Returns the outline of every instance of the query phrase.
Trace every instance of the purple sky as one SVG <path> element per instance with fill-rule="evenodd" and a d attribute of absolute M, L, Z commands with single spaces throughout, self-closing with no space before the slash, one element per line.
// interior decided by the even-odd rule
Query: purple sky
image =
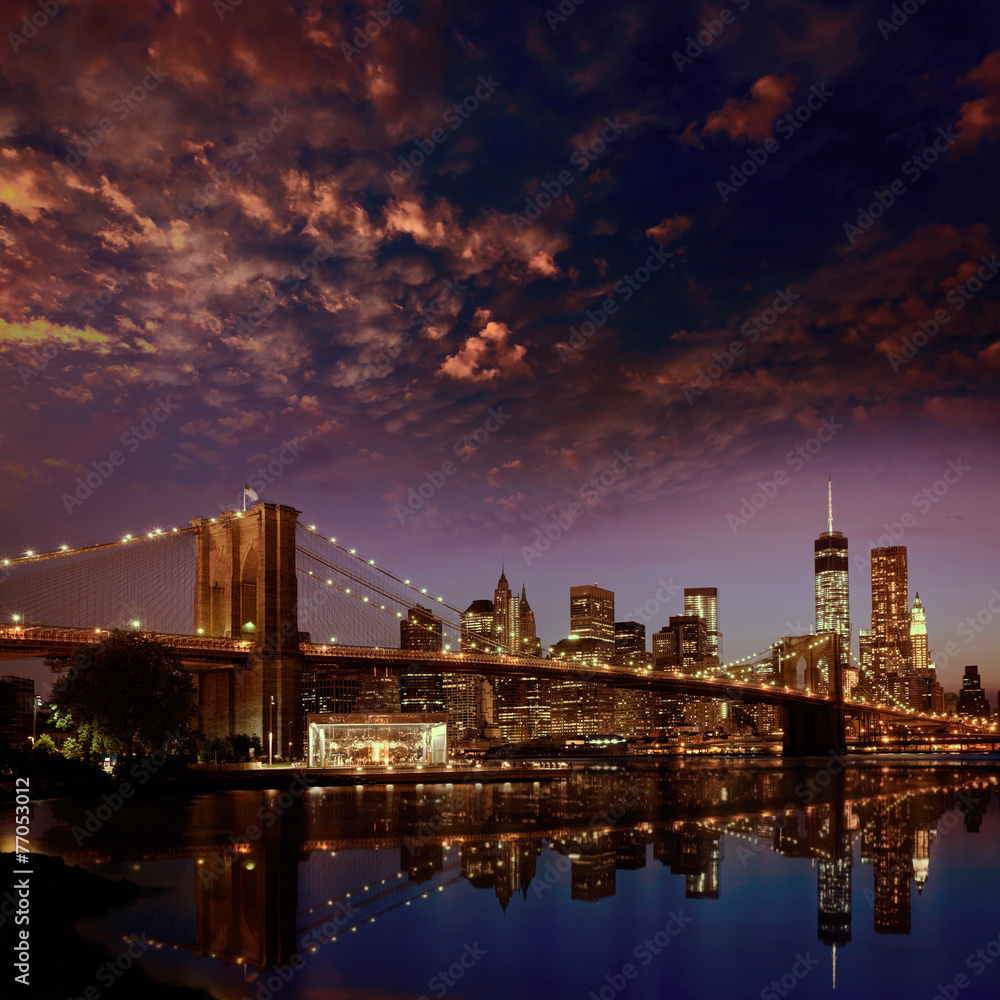
<path fill-rule="evenodd" d="M 978 663 L 992 701 L 1000 682 L 1000 580 L 996 518 L 999 352 L 996 259 L 996 143 L 1000 130 L 1000 36 L 982 5 L 925 6 L 898 31 L 885 31 L 886 4 L 756 0 L 687 63 L 675 57 L 720 9 L 700 4 L 585 5 L 553 28 L 537 4 L 490 9 L 418 0 L 360 48 L 368 7 L 246 1 L 221 14 L 210 5 L 96 1 L 67 7 L 3 60 L 0 120 L 0 357 L 7 363 L 0 434 L 0 551 L 14 555 L 180 523 L 238 501 L 242 482 L 285 451 L 285 466 L 260 497 L 298 506 L 306 521 L 460 606 L 493 593 L 503 552 L 512 587 L 524 580 L 546 646 L 568 633 L 568 587 L 592 581 L 615 590 L 619 619 L 655 596 L 660 581 L 719 588 L 726 658 L 745 656 L 813 620 L 812 541 L 826 525 L 826 476 L 834 477 L 835 527 L 849 535 L 852 562 L 906 515 L 911 597 L 919 589 L 945 689 L 957 690 L 965 663 Z M 84 503 L 67 503 L 76 480 L 120 449 L 125 459 Z M 726 518 L 779 470 L 788 478 L 745 525 Z M 855 565 L 851 578 L 854 637 L 870 616 L 869 575 Z M 560 518 L 569 525 L 545 553 L 532 554 L 538 531 Z M 37 7 L 13 2 L 2 13 L 5 36 Z M 416 511 L 404 506 L 428 474 L 442 483 Z M 652 617 L 650 633 L 680 609 L 680 597 Z M 130 426 L 156 428 L 130 452 Z M 394 174 L 402 156 L 419 166 Z"/>

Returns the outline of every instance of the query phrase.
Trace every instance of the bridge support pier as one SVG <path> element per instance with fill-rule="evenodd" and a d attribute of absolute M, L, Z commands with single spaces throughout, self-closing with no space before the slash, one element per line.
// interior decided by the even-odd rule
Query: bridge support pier
<path fill-rule="evenodd" d="M 846 752 L 846 731 L 844 705 L 844 685 L 841 644 L 840 636 L 835 633 L 824 633 L 827 642 L 817 642 L 818 636 L 785 638 L 782 643 L 792 645 L 794 652 L 786 658 L 791 661 L 791 675 L 783 675 L 787 686 L 794 686 L 795 658 L 806 653 L 798 653 L 798 647 L 805 646 L 814 661 L 825 655 L 828 666 L 830 700 L 818 701 L 816 705 L 794 705 L 784 709 L 784 729 L 783 754 L 787 756 L 828 756 L 834 754 L 841 756 Z M 803 639 L 813 640 L 804 644 Z"/>
<path fill-rule="evenodd" d="M 836 706 L 826 702 L 815 706 L 792 706 L 784 710 L 784 727 L 783 756 L 841 756 L 847 751 L 842 709 L 839 714 Z"/>

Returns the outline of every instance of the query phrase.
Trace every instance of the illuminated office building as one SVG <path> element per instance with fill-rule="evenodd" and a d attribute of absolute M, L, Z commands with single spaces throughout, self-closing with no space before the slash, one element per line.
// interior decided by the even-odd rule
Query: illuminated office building
<path fill-rule="evenodd" d="M 614 622 L 614 632 L 615 652 L 616 656 L 623 657 L 625 661 L 633 660 L 638 661 L 646 657 L 645 626 L 642 622 L 630 621 Z"/>
<path fill-rule="evenodd" d="M 872 611 L 871 648 L 873 668 L 876 677 L 884 678 L 887 673 L 904 671 L 910 660 L 910 630 L 908 592 L 907 550 L 905 546 L 892 546 L 871 549 L 871 577 Z"/>
<path fill-rule="evenodd" d="M 871 629 L 859 629 L 859 651 L 858 662 L 861 668 L 864 672 L 869 673 L 873 670 L 872 633 Z"/>
<path fill-rule="evenodd" d="M 522 592 L 518 604 L 519 632 L 519 642 L 518 655 L 525 656 L 541 656 L 541 644 L 536 629 L 535 616 L 526 597 L 526 591 L 522 583 Z"/>
<path fill-rule="evenodd" d="M 707 656 L 708 634 L 705 621 L 702 617 L 694 615 L 670 616 L 669 627 L 678 629 L 681 668 L 684 672 L 692 674 L 698 672 L 702 667 L 702 661 Z"/>
<path fill-rule="evenodd" d="M 910 643 L 911 665 L 913 670 L 925 674 L 930 668 L 926 615 L 918 594 L 916 592 L 914 604 L 910 614 Z"/>
<path fill-rule="evenodd" d="M 439 713 L 445 710 L 441 671 L 407 666 L 402 669 L 400 682 L 402 712 Z M 416 650 L 440 653 L 443 649 L 443 632 L 442 623 L 431 610 L 420 605 L 408 609 L 408 617 L 400 622 L 400 649 L 405 650 Z"/>
<path fill-rule="evenodd" d="M 483 599 L 473 601 L 465 611 L 461 613 L 461 635 L 462 649 L 466 651 L 491 651 L 495 650 L 494 635 L 494 612 L 495 606 L 493 601 Z"/>
<path fill-rule="evenodd" d="M 815 581 L 815 626 L 817 634 L 833 631 L 840 636 L 843 650 L 845 654 L 851 649 L 851 628 L 849 602 L 849 576 L 848 539 L 839 531 L 833 530 L 832 499 L 832 484 L 828 483 L 828 530 L 820 534 L 814 543 Z"/>
<path fill-rule="evenodd" d="M 584 644 L 585 652 L 591 652 L 610 657 L 615 651 L 614 593 L 610 590 L 602 589 L 595 584 L 571 587 L 570 596 L 570 634 L 580 637 Z"/>
<path fill-rule="evenodd" d="M 517 654 L 520 646 L 520 622 L 519 605 L 516 597 L 509 587 L 503 568 L 496 588 L 494 598 L 494 638 L 498 651 L 513 655 Z"/>
<path fill-rule="evenodd" d="M 717 588 L 684 588 L 684 616 L 695 616 L 700 617 L 705 621 L 706 635 L 706 642 L 704 655 L 722 657 L 722 638 L 718 625 L 718 593 Z"/>
<path fill-rule="evenodd" d="M 660 669 L 672 669 L 681 666 L 681 649 L 680 630 L 674 626 L 664 626 L 661 630 L 652 635 L 652 647 L 654 666 Z"/>
<path fill-rule="evenodd" d="M 510 655 L 541 656 L 541 645 L 537 634 L 534 614 L 527 599 L 524 584 L 520 597 L 511 591 L 503 569 L 496 588 L 493 603 L 493 636 L 496 649 Z"/>
<path fill-rule="evenodd" d="M 979 718 L 990 718 L 990 708 L 985 693 L 982 689 L 977 665 L 967 665 L 964 672 L 963 685 L 958 699 L 957 714 Z"/>

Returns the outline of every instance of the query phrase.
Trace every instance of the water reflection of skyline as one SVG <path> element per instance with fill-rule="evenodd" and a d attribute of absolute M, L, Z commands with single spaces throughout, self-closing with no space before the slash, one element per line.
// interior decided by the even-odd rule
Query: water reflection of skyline
<path fill-rule="evenodd" d="M 815 801 L 804 802 L 801 771 L 724 768 L 658 773 L 573 774 L 562 782 L 310 790 L 250 844 L 232 848 L 228 835 L 252 827 L 271 793 L 225 792 L 170 807 L 182 813 L 183 836 L 168 824 L 138 842 L 106 829 L 93 837 L 91 851 L 60 850 L 60 838 L 73 822 L 71 802 L 52 803 L 56 826 L 47 831 L 47 849 L 89 866 L 110 862 L 170 862 L 178 888 L 141 912 L 143 930 L 159 945 L 258 969 L 285 962 L 304 947 L 311 952 L 403 906 L 417 907 L 432 892 L 446 892 L 459 882 L 493 894 L 504 913 L 512 900 L 558 893 L 580 903 L 597 903 L 616 894 L 616 874 L 658 863 L 683 881 L 686 899 L 722 899 L 727 869 L 752 865 L 761 854 L 812 861 L 815 869 L 817 940 L 835 953 L 852 941 L 852 895 L 858 878 L 876 934 L 909 935 L 914 899 L 934 875 L 933 850 L 940 837 L 977 834 L 997 783 L 995 774 L 857 767 L 812 790 Z M 130 910 L 109 917 L 111 930 L 132 931 Z"/>

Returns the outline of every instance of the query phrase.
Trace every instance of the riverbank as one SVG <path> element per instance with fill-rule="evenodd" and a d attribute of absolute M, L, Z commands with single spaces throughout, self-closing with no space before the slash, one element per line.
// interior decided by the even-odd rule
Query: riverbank
<path fill-rule="evenodd" d="M 211 995 L 202 990 L 156 982 L 144 973 L 134 958 L 150 946 L 138 936 L 110 947 L 82 938 L 75 925 L 78 920 L 103 916 L 113 908 L 130 906 L 141 894 L 139 887 L 127 880 L 112 880 L 65 863 L 60 857 L 30 853 L 27 865 L 17 865 L 13 852 L 0 855 L 0 869 L 13 872 L 25 886 L 23 894 L 19 889 L 16 904 L 12 893 L 4 894 L 4 918 L 0 923 L 3 930 L 5 954 L 14 954 L 15 931 L 21 956 L 26 957 L 26 979 L 18 981 L 25 997 L 56 998 L 97 997 L 113 986 L 115 1000 L 212 1000 Z M 28 919 L 17 924 L 7 910 L 16 906 Z"/>
<path fill-rule="evenodd" d="M 282 790 L 288 787 L 401 786 L 559 781 L 576 772 L 651 771 L 666 768 L 695 768 L 701 765 L 721 766 L 730 769 L 765 766 L 776 770 L 794 768 L 823 768 L 831 757 L 782 757 L 771 754 L 749 755 L 716 754 L 680 755 L 660 755 L 585 757 L 562 760 L 541 760 L 491 761 L 480 764 L 427 765 L 403 767 L 370 766 L 349 768 L 308 768 L 300 764 L 249 769 L 238 766 L 178 767 L 154 776 L 140 787 L 144 796 L 151 793 L 196 795 L 233 790 Z M 920 752 L 851 754 L 843 759 L 848 767 L 882 767 L 894 764 L 909 767 L 939 767 L 945 765 L 996 767 L 1000 759 L 1000 753 L 930 753 Z M 98 796 L 121 789 L 122 782 L 102 772 L 84 783 L 30 776 L 32 800 Z M 14 802 L 15 792 L 13 777 L 0 782 L 0 803 Z M 126 777 L 124 781 L 138 791 L 140 786 Z"/>

